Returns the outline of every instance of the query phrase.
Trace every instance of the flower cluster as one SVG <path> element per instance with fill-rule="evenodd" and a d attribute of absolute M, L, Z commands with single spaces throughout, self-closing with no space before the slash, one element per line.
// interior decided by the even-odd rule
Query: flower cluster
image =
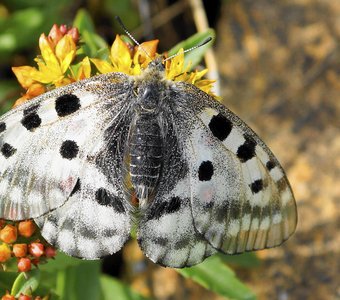
<path fill-rule="evenodd" d="M 111 72 L 122 72 L 132 76 L 141 74 L 142 70 L 148 66 L 149 62 L 158 57 L 157 50 L 158 40 L 147 41 L 138 46 L 133 47 L 132 45 L 126 42 L 118 35 L 109 50 L 108 59 L 102 59 L 88 56 L 84 56 L 84 50 L 80 50 L 82 46 L 79 42 L 81 40 L 77 28 L 72 28 L 68 29 L 65 25 L 58 26 L 54 25 L 48 35 L 42 34 L 39 39 L 39 47 L 42 54 L 35 58 L 38 67 L 25 66 L 15 67 L 12 68 L 19 82 L 26 92 L 14 105 L 18 105 L 51 89 L 58 87 L 96 75 Z M 184 66 L 184 53 L 181 49 L 176 57 L 166 61 L 166 70 L 165 75 L 167 79 L 175 81 L 184 81 L 195 85 L 199 88 L 213 96 L 212 89 L 214 80 L 202 79 L 208 70 L 189 72 L 190 66 Z"/>
<path fill-rule="evenodd" d="M 6 269 L 6 263 L 10 261 L 12 258 L 16 258 L 18 271 L 23 272 L 31 271 L 32 265 L 36 266 L 40 263 L 46 262 L 47 259 L 52 258 L 56 255 L 56 250 L 46 243 L 41 241 L 38 234 L 36 234 L 36 226 L 33 221 L 30 220 L 18 222 L 8 222 L 0 219 L 0 238 L 1 242 L 0 247 L 0 262 L 2 265 L 3 269 Z"/>
<path fill-rule="evenodd" d="M 45 300 L 45 299 L 47 300 L 48 298 L 43 298 L 39 296 L 34 297 L 34 298 L 31 296 L 22 294 L 17 298 L 16 298 L 8 293 L 7 293 L 3 296 L 2 296 L 1 300 Z"/>

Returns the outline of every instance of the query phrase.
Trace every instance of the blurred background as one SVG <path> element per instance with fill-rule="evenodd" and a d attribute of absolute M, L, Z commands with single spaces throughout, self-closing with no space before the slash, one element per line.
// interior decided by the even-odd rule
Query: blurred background
<path fill-rule="evenodd" d="M 95 1 L 37 0 L 2 0 L 0 4 L 0 102 L 1 112 L 8 110 L 13 100 L 20 97 L 21 89 L 11 70 L 11 66 L 34 65 L 33 60 L 38 52 L 38 39 L 41 33 L 48 33 L 54 23 L 71 25 L 80 9 L 84 9 L 92 19 L 96 32 L 110 45 L 117 33 L 123 33 L 113 16 L 119 15 L 135 38 L 140 41 L 156 38 L 160 40 L 158 52 L 163 52 L 197 32 L 213 28 L 216 34 L 215 43 L 204 59 L 212 78 L 218 78 L 219 90 L 223 103 L 250 125 L 274 152 L 285 169 L 296 196 L 299 215 L 299 221 L 296 233 L 281 247 L 257 252 L 256 256 L 238 256 L 229 260 L 229 264 L 243 283 L 247 285 L 259 299 L 340 299 L 340 74 L 340 1 L 326 0 L 292 0 L 288 1 L 252 0 L 197 1 L 173 0 L 140 1 L 106 0 Z M 121 279 L 141 295 L 157 299 L 226 299 L 186 279 L 174 270 L 157 266 L 145 259 L 133 240 L 119 253 L 104 260 L 102 271 Z"/>

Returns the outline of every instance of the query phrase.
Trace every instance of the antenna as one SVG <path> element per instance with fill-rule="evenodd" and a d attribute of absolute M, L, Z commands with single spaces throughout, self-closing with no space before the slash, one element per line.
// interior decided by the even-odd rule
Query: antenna
<path fill-rule="evenodd" d="M 186 53 L 198 48 L 205 45 L 211 41 L 212 39 L 212 37 L 209 37 L 204 40 L 204 41 L 199 44 L 187 49 L 185 49 L 183 53 Z M 164 62 L 173 58 L 177 56 L 179 54 L 177 53 L 175 54 L 174 54 L 170 56 L 163 60 L 163 62 Z"/>
<path fill-rule="evenodd" d="M 147 52 L 140 44 L 132 35 L 127 29 L 126 27 L 119 16 L 115 16 L 115 18 L 123 30 L 128 36 L 137 46 L 141 48 L 144 53 L 151 59 L 150 55 Z"/>

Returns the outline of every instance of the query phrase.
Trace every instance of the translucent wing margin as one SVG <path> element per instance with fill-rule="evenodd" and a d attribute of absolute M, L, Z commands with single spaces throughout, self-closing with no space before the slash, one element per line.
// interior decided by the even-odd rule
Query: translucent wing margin
<path fill-rule="evenodd" d="M 195 228 L 215 248 L 226 253 L 231 254 L 277 246 L 287 239 L 295 230 L 297 219 L 296 204 L 288 181 L 279 163 L 268 148 L 246 124 L 222 105 L 204 93 L 192 86 L 181 83 L 174 88 L 173 112 L 177 119 L 176 124 L 184 124 L 178 127 L 178 135 L 181 139 L 183 146 L 185 158 L 189 164 L 191 183 L 191 205 Z"/>

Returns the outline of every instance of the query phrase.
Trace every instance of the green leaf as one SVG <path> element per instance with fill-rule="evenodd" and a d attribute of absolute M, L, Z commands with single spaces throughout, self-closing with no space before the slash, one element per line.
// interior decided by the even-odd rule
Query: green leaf
<path fill-rule="evenodd" d="M 69 267 L 58 272 L 57 276 L 56 292 L 62 300 L 82 300 L 84 299 L 100 300 L 100 294 L 101 290 L 99 278 L 100 274 L 100 261 L 82 261 L 80 265 Z"/>
<path fill-rule="evenodd" d="M 39 269 L 35 269 L 28 272 L 21 272 L 17 277 L 13 284 L 11 292 L 11 295 L 15 295 L 13 296 L 18 297 L 22 294 L 27 295 L 31 295 L 33 291 L 35 291 L 39 285 L 40 277 L 40 271 Z"/>
<path fill-rule="evenodd" d="M 234 272 L 227 266 L 226 266 L 216 254 L 206 260 L 200 264 L 189 268 L 179 269 L 178 272 L 187 278 L 190 278 L 204 287 L 221 295 L 227 297 L 231 299 L 246 300 L 250 300 L 256 299 L 255 294 L 236 277 Z"/>
<path fill-rule="evenodd" d="M 79 9 L 73 22 L 73 26 L 78 28 L 79 32 L 86 31 L 91 33 L 95 33 L 95 27 L 91 17 L 88 12 L 84 9 Z"/>
<path fill-rule="evenodd" d="M 258 267 L 260 264 L 260 260 L 259 260 L 254 252 L 247 252 L 242 254 L 236 255 L 231 255 L 217 254 L 223 262 L 227 263 L 228 264 L 232 264 L 241 267 L 247 268 L 251 268 Z"/>
<path fill-rule="evenodd" d="M 8 291 L 10 290 L 12 285 L 18 274 L 17 272 L 0 271 L 0 294 L 3 295 Z"/>
<path fill-rule="evenodd" d="M 100 278 L 100 282 L 102 290 L 102 300 L 110 300 L 114 298 L 114 299 L 125 300 L 145 300 L 150 299 L 143 296 L 132 290 L 129 285 L 126 284 L 114 278 L 110 277 L 106 275 L 102 275 Z"/>
<path fill-rule="evenodd" d="M 73 23 L 73 26 L 78 28 L 81 35 L 81 39 L 83 43 L 82 47 L 84 53 L 88 56 L 94 57 L 97 51 L 102 48 L 107 48 L 107 44 L 104 39 L 97 35 L 95 31 L 95 27 L 90 15 L 85 9 L 80 9 L 77 14 Z"/>
<path fill-rule="evenodd" d="M 78 258 L 74 258 L 64 254 L 60 252 L 58 252 L 57 256 L 53 259 L 48 260 L 48 263 L 40 265 L 40 269 L 43 271 L 49 272 L 53 272 L 66 269 L 66 268 L 74 266 L 77 266 L 83 263 L 84 261 Z"/>
<path fill-rule="evenodd" d="M 187 39 L 179 43 L 170 50 L 169 51 L 169 56 L 175 54 L 182 48 L 185 50 L 198 45 L 210 37 L 214 40 L 215 36 L 215 33 L 213 29 L 209 29 L 205 32 L 200 32 L 193 35 Z M 188 65 L 189 62 L 191 62 L 191 68 L 193 68 L 199 64 L 207 50 L 208 49 L 212 46 L 213 42 L 213 40 L 205 45 L 188 52 L 185 55 L 185 65 Z"/>

